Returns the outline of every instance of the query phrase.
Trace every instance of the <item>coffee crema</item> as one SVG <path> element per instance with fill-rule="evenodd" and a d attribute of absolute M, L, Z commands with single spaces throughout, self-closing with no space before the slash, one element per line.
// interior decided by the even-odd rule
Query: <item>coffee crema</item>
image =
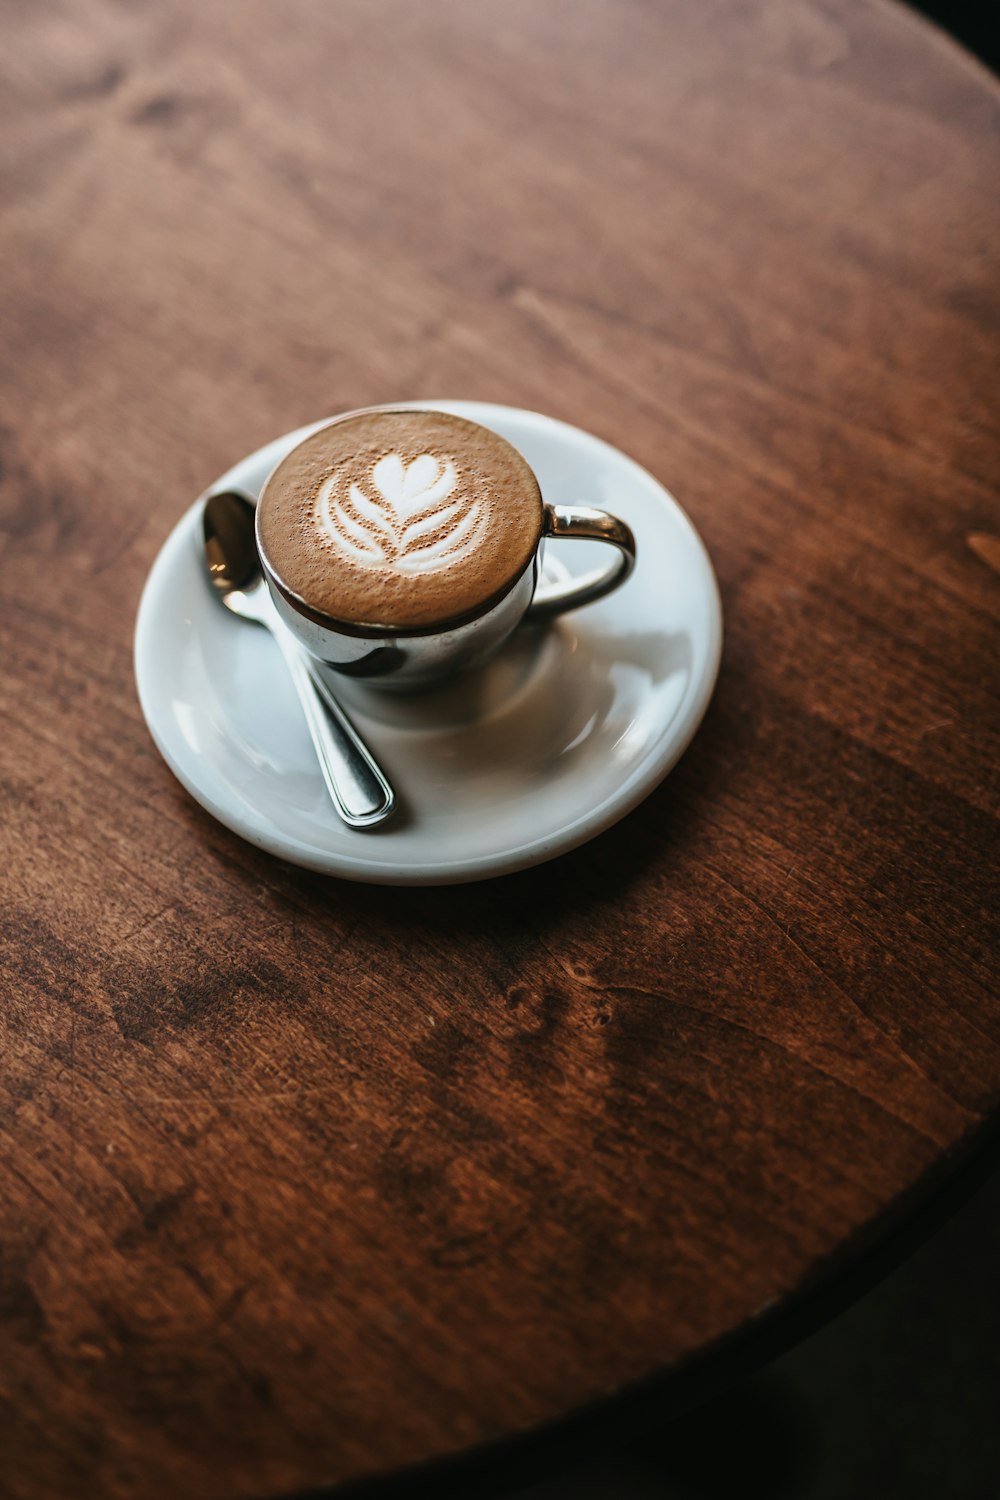
<path fill-rule="evenodd" d="M 258 533 L 262 552 L 284 591 L 313 611 L 337 621 L 395 630 L 443 625 L 487 606 L 514 583 L 532 559 L 542 530 L 542 501 L 535 475 L 516 449 L 493 431 L 453 414 L 400 408 L 364 411 L 336 419 L 298 444 L 270 475 L 259 500 Z"/>

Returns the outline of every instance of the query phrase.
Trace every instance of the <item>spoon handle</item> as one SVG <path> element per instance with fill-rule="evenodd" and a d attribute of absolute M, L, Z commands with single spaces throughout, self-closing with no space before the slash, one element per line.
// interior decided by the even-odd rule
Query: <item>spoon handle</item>
<path fill-rule="evenodd" d="M 313 674 L 302 651 L 280 623 L 276 621 L 273 633 L 281 649 L 301 704 L 328 791 L 343 821 L 353 828 L 370 827 L 388 818 L 395 809 L 395 797 L 391 786 L 331 692 L 317 675 Z"/>

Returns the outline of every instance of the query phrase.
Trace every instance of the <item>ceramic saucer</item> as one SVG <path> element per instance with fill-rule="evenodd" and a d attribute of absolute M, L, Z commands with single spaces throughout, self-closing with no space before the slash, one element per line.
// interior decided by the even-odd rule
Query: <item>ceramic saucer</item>
<path fill-rule="evenodd" d="M 204 808 L 249 842 L 298 865 L 346 878 L 394 885 L 464 882 L 512 872 L 567 852 L 611 826 L 646 797 L 684 752 L 707 707 L 718 671 L 722 630 L 720 602 L 711 563 L 690 521 L 665 488 L 625 455 L 583 431 L 529 411 L 474 402 L 424 402 L 415 404 L 452 411 L 495 429 L 524 453 L 550 502 L 593 504 L 621 515 L 638 536 L 638 563 L 632 578 L 613 595 L 543 628 L 522 626 L 485 670 L 434 692 L 396 698 L 338 678 L 338 693 L 398 790 L 399 815 L 376 831 L 352 831 L 338 820 L 330 805 L 278 648 L 266 632 L 228 614 L 213 595 L 204 572 L 198 502 L 179 520 L 153 565 L 140 602 L 135 635 L 135 667 L 140 703 L 153 739 L 173 773 Z M 274 464 L 313 427 L 281 437 L 243 460 L 216 482 L 256 493 Z M 602 558 L 598 544 L 549 542 L 547 569 L 586 572 Z"/>

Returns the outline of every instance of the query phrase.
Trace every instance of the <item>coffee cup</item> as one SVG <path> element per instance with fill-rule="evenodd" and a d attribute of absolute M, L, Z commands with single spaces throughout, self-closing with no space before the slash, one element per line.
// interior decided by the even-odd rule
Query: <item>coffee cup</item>
<path fill-rule="evenodd" d="M 257 543 L 267 585 L 281 620 L 311 655 L 338 673 L 387 688 L 424 688 L 485 661 L 523 620 L 543 620 L 600 599 L 624 582 L 635 564 L 635 540 L 627 524 L 601 509 L 546 503 L 532 469 L 517 449 L 492 430 L 448 412 L 396 406 L 369 408 L 344 414 L 310 433 L 279 462 L 264 483 L 256 512 Z M 546 537 L 606 542 L 615 554 L 606 567 L 566 581 L 540 582 L 540 548 Z"/>

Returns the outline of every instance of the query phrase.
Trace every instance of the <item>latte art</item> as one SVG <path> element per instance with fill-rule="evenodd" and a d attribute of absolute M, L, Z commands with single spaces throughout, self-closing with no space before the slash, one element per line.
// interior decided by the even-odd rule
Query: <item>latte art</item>
<path fill-rule="evenodd" d="M 473 615 L 513 587 L 533 562 L 542 528 L 543 508 L 537 480 L 522 455 L 494 431 L 447 412 L 379 407 L 341 417 L 307 436 L 277 466 L 262 489 L 257 514 L 258 545 L 270 574 L 290 604 L 338 622 L 387 632 L 429 628 Z"/>
<path fill-rule="evenodd" d="M 423 452 L 407 464 L 401 455 L 393 453 L 380 458 L 374 465 L 367 486 L 349 480 L 350 469 L 339 469 L 321 484 L 313 512 L 320 538 L 350 560 L 372 568 L 390 568 L 405 573 L 423 573 L 450 566 L 477 547 L 485 532 L 487 519 L 484 505 L 464 487 L 456 496 L 459 475 L 454 461 Z"/>

